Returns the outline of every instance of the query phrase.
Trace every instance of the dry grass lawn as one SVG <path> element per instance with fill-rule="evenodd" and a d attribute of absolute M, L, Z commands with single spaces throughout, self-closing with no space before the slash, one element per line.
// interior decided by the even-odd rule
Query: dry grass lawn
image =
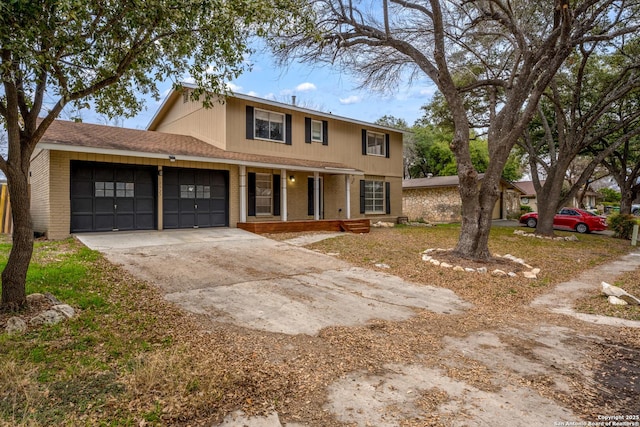
<path fill-rule="evenodd" d="M 379 372 L 386 363 L 417 363 L 445 369 L 448 375 L 486 391 L 495 389 L 493 373 L 476 360 L 460 358 L 458 365 L 444 364 L 439 355 L 445 337 L 463 337 L 476 331 L 540 322 L 542 313 L 526 307 L 532 299 L 578 273 L 629 252 L 629 243 L 599 235 L 581 235 L 578 242 L 540 240 L 513 235 L 510 228 L 494 228 L 489 245 L 494 253 L 515 255 L 542 269 L 538 279 L 501 278 L 442 269 L 421 261 L 420 253 L 427 248 L 452 248 L 459 229 L 450 225 L 431 228 L 398 227 L 394 229 L 375 229 L 367 235 L 345 235 L 313 244 L 309 248 L 331 254 L 356 265 L 374 269 L 377 262 L 389 265 L 385 271 L 416 283 L 450 288 L 475 306 L 467 314 L 456 316 L 438 315 L 425 311 L 404 322 L 374 321 L 365 326 L 325 328 L 318 336 L 292 336 L 249 330 L 207 320 L 181 311 L 165 301 L 154 286 L 137 280 L 73 240 L 38 245 L 33 268 L 44 272 L 31 278 L 29 292 L 48 290 L 78 309 L 80 315 L 65 324 L 43 329 L 33 329 L 23 336 L 0 336 L 0 425 L 46 426 L 51 425 L 154 425 L 209 426 L 237 408 L 253 414 L 276 409 L 283 420 L 304 422 L 314 426 L 343 426 L 325 409 L 327 385 L 354 371 Z M 521 378 L 522 383 L 585 416 L 616 413 L 625 396 L 604 394 L 577 383 L 572 393 L 559 393 L 542 378 Z M 439 404 L 447 401 L 446 393 L 422 395 L 421 403 L 428 417 L 403 421 L 402 426 L 444 426 L 451 422 L 432 412 Z M 595 296 L 583 303 L 586 310 L 636 319 L 639 312 L 634 308 L 615 308 L 621 312 L 612 312 Z M 637 330 L 621 329 L 616 342 L 629 347 L 640 348 Z M 557 324 L 578 324 L 575 320 L 545 313 L 544 321 Z M 640 283 L 638 270 L 619 280 Z M 526 342 L 514 340 L 513 346 L 527 352 Z M 599 328 L 579 325 L 587 334 Z M 5 325 L 7 314 L 1 314 L 0 327 Z M 638 294 L 638 288 L 629 287 L 629 292 Z M 279 240 L 293 236 L 280 234 Z M 72 256 L 73 270 L 67 265 Z"/>

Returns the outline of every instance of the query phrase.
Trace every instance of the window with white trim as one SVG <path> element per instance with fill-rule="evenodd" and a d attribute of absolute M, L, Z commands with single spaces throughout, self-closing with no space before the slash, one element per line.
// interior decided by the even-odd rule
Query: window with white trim
<path fill-rule="evenodd" d="M 314 142 L 323 142 L 323 125 L 322 121 L 315 120 L 311 120 L 311 140 Z"/>
<path fill-rule="evenodd" d="M 364 187 L 365 209 L 365 213 L 385 213 L 385 200 L 384 187 L 385 189 L 384 181 L 365 181 Z"/>
<path fill-rule="evenodd" d="M 271 174 L 256 173 L 256 215 L 272 215 L 272 188 L 273 180 Z"/>
<path fill-rule="evenodd" d="M 367 155 L 371 155 L 386 156 L 385 143 L 385 134 L 367 131 L 367 145 L 366 149 Z"/>
<path fill-rule="evenodd" d="M 284 142 L 285 140 L 285 114 L 256 109 L 254 117 L 254 132 L 255 138 L 264 139 L 273 141 Z"/>

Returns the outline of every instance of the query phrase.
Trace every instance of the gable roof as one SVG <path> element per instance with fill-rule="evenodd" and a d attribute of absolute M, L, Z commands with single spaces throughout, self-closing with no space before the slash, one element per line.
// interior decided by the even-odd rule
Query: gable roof
<path fill-rule="evenodd" d="M 402 180 L 402 189 L 431 188 L 454 187 L 459 187 L 459 178 L 456 174 L 452 176 L 436 176 L 428 178 L 419 178 Z M 521 192 L 523 191 L 521 187 L 513 183 L 501 178 L 501 182 Z M 478 177 L 480 181 L 484 178 L 484 173 L 479 173 Z"/>
<path fill-rule="evenodd" d="M 169 159 L 219 163 L 274 168 L 281 168 L 310 171 L 329 172 L 341 174 L 346 173 L 360 175 L 364 173 L 346 165 L 338 163 L 240 153 L 223 150 L 196 138 L 189 136 L 84 123 L 56 120 L 48 128 L 37 147 L 51 150 L 120 155 L 148 158 Z"/>
<path fill-rule="evenodd" d="M 533 181 L 520 181 L 515 183 L 523 192 L 525 197 L 526 196 L 536 196 L 536 192 L 533 183 Z M 542 180 L 540 181 L 541 185 L 544 185 L 545 181 L 546 180 Z"/>
<path fill-rule="evenodd" d="M 226 96 L 226 98 L 235 98 L 253 103 L 257 103 L 304 113 L 312 116 L 342 121 L 376 129 L 404 134 L 409 134 L 413 132 L 376 124 L 355 119 L 348 118 L 302 107 L 296 105 L 257 97 L 238 93 L 234 93 Z M 148 130 L 155 130 L 162 118 L 174 103 L 182 96 L 180 91 L 174 88 L 166 97 L 152 118 L 147 127 Z M 185 89 L 195 89 L 196 85 L 188 83 L 180 83 Z"/>
<path fill-rule="evenodd" d="M 452 176 L 437 176 L 425 178 L 419 178 L 403 180 L 402 187 L 405 188 L 425 188 L 448 187 L 455 187 L 459 186 L 459 178 L 456 174 Z M 479 177 L 483 177 L 483 174 L 479 174 Z"/>

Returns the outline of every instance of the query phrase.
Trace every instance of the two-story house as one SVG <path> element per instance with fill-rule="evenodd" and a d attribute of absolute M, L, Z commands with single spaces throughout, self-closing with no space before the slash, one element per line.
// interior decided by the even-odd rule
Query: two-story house
<path fill-rule="evenodd" d="M 369 219 L 395 220 L 402 211 L 402 133 L 398 130 L 282 103 L 244 95 L 233 95 L 207 109 L 189 97 L 190 86 L 175 91 L 167 97 L 146 130 L 138 130 L 57 120 L 51 125 L 34 152 L 30 173 L 32 218 L 35 230 L 52 239 L 63 238 L 72 233 L 98 231 L 141 230 L 210 227 L 241 227 L 249 229 L 256 224 L 330 220 Z"/>

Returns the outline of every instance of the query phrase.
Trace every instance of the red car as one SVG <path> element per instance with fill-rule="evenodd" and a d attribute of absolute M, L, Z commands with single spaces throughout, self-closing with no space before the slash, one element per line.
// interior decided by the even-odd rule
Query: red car
<path fill-rule="evenodd" d="M 583 209 L 564 207 L 554 217 L 553 224 L 554 228 L 575 231 L 579 233 L 588 233 L 592 231 L 601 231 L 607 229 L 606 220 L 604 217 L 596 215 Z M 537 227 L 538 217 L 537 211 L 520 216 L 519 222 L 529 227 L 533 228 Z"/>

